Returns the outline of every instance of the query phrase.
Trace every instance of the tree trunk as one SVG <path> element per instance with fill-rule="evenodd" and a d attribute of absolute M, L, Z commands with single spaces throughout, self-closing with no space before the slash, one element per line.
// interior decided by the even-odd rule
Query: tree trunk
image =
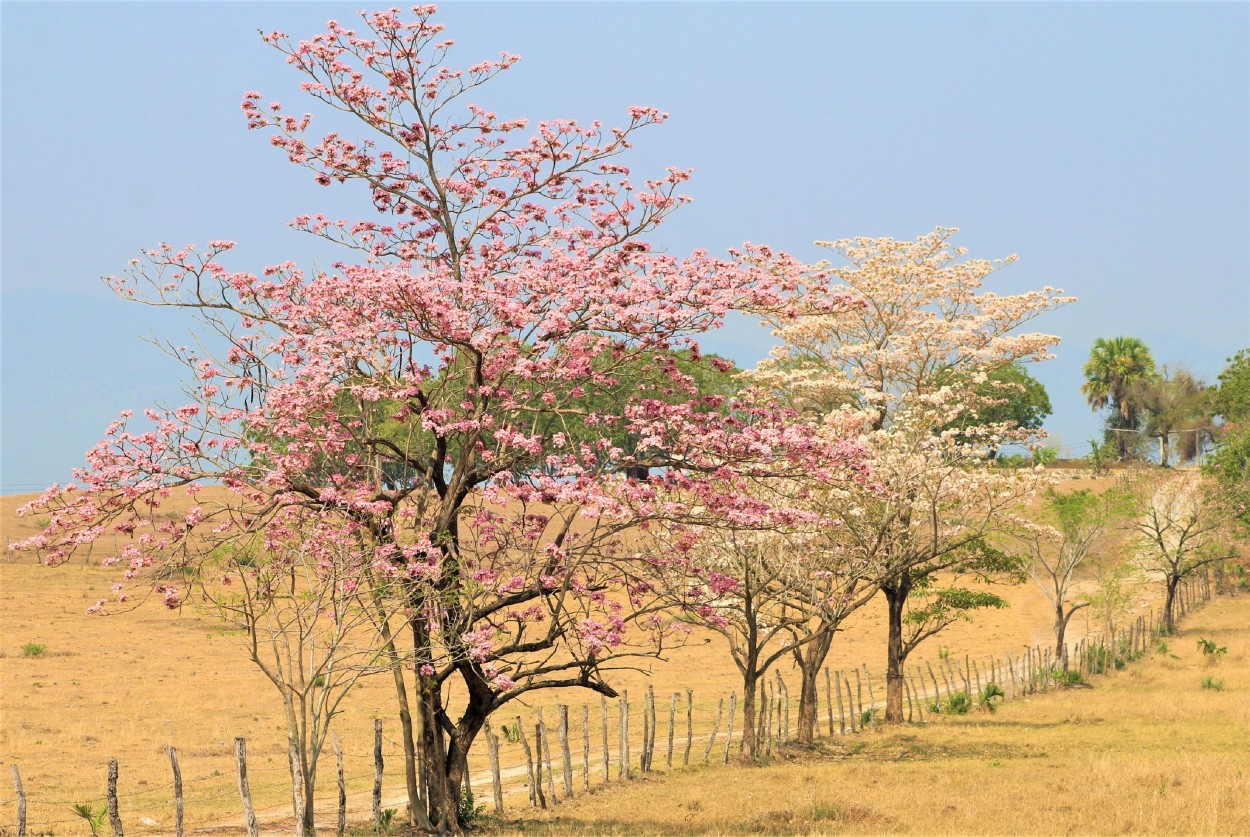
<path fill-rule="evenodd" d="M 910 572 L 904 571 L 881 585 L 881 590 L 886 599 L 888 608 L 887 662 L 886 682 L 887 686 L 885 717 L 885 722 L 900 724 L 905 722 L 903 705 L 904 691 L 904 678 L 903 669 L 906 657 L 906 650 L 903 638 L 903 617 L 904 609 L 912 584 Z"/>
<path fill-rule="evenodd" d="M 800 670 L 801 683 L 797 722 L 797 742 L 803 746 L 810 746 L 814 744 L 815 734 L 818 723 L 817 678 L 820 667 L 809 669 L 805 667 Z"/>
<path fill-rule="evenodd" d="M 818 695 L 817 690 L 817 677 L 829 653 L 837 623 L 821 621 L 821 634 L 794 651 L 795 662 L 800 671 L 801 682 L 800 701 L 798 709 L 796 737 L 800 745 L 809 746 L 813 744 L 816 736 Z"/>
<path fill-rule="evenodd" d="M 1164 607 L 1164 622 L 1167 635 L 1175 635 L 1177 631 L 1176 621 L 1174 607 L 1176 600 L 1178 587 L 1181 579 L 1175 576 L 1170 576 L 1167 580 L 1167 592 Z"/>
<path fill-rule="evenodd" d="M 759 677 L 744 673 L 743 678 L 743 697 L 742 701 L 743 723 L 743 729 L 741 743 L 741 750 L 747 757 L 755 759 L 758 755 L 758 742 L 756 726 L 757 710 L 757 688 Z"/>

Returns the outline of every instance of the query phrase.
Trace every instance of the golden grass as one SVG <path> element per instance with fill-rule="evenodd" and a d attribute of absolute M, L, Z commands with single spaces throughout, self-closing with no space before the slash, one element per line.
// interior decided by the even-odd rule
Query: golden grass
<path fill-rule="evenodd" d="M 171 770 L 161 747 L 172 743 L 181 753 L 190 828 L 241 823 L 232 740 L 247 737 L 253 793 L 264 822 L 287 816 L 290 796 L 284 725 L 274 689 L 246 659 L 238 633 L 223 633 L 215 616 L 188 607 L 171 613 L 152 600 L 125 615 L 88 617 L 84 610 L 105 593 L 118 572 L 76 560 L 59 568 L 40 567 L 30 555 L 7 553 L 0 567 L 0 756 L 21 768 L 32 833 L 78 834 L 84 825 L 69 809 L 76 802 L 103 803 L 107 759 L 119 759 L 123 817 L 131 833 L 168 833 L 172 820 Z M 718 700 L 741 686 L 719 636 L 700 632 L 642 672 L 623 672 L 613 684 L 629 691 L 635 708 L 646 684 L 655 688 L 662 725 L 672 691 L 695 690 L 696 734 L 706 735 Z M 375 678 L 359 685 L 335 727 L 347 753 L 351 816 L 367 818 L 372 772 L 372 722 L 378 716 L 386 723 L 385 805 L 402 808 L 402 759 L 395 736 L 394 694 L 386 678 Z M 1049 643 L 1050 620 L 1042 594 L 1031 584 L 1003 590 L 1013 607 L 978 615 L 976 622 L 953 626 L 920 653 L 935 657 L 938 641 L 957 659 L 1019 652 L 1022 646 Z M 879 686 L 884 667 L 883 608 L 877 602 L 852 618 L 839 635 L 827 665 L 845 670 L 867 663 Z M 502 713 L 501 724 L 520 712 L 532 724 L 534 706 L 572 702 L 574 729 L 580 734 L 580 703 L 591 703 L 593 724 L 598 720 L 598 695 L 575 690 L 539 693 Z M 24 498 L 0 497 L 0 539 L 4 544 L 35 532 L 40 521 L 13 515 Z M 828 798 L 830 823 L 857 818 L 863 800 L 839 814 L 855 795 Z M 15 800 L 6 776 L 0 796 L 0 829 L 15 821 Z M 332 797 L 333 755 L 323 758 L 317 795 L 325 802 Z M 479 802 L 486 801 L 485 753 L 472 756 Z M 592 799 L 629 799 L 654 781 Z M 511 811 L 524 802 L 524 790 L 515 780 L 507 800 Z M 731 781 L 753 785 L 771 769 L 752 770 Z M 745 823 L 758 815 L 737 806 L 725 821 Z M 24 657 L 20 649 L 29 642 L 47 646 L 42 656 Z M 793 803 L 793 831 L 812 821 Z M 719 788 L 732 788 L 727 772 L 709 772 Z M 865 820 L 868 832 L 896 827 L 883 821 Z M 519 761 L 515 746 L 504 744 L 504 763 Z M 693 770 L 678 783 L 701 780 L 704 770 Z M 1074 623 L 1070 638 L 1079 639 L 1087 626 Z M 781 666 L 797 698 L 791 667 Z M 137 821 L 148 816 L 159 824 L 145 829 Z M 657 807 L 654 801 L 635 807 L 642 812 Z M 856 746 L 879 738 L 870 736 L 851 742 Z M 701 756 L 702 743 L 696 741 L 694 762 Z M 564 818 L 576 809 L 565 806 L 558 813 Z M 717 831 L 714 820 L 698 827 Z M 1236 658 L 1221 665 L 1232 671 Z M 616 744 L 614 705 L 612 745 Z"/>
<path fill-rule="evenodd" d="M 885 729 L 825 742 L 814 752 L 791 750 L 768 767 L 735 766 L 684 771 L 563 804 L 548 814 L 494 825 L 497 833 L 570 834 L 1250 834 L 1250 598 L 1218 599 L 1188 618 L 1180 636 L 1168 640 L 1171 656 L 1155 654 L 1087 687 L 1051 693 L 1003 706 L 998 712 L 943 719 L 928 726 Z M 1213 638 L 1231 650 L 1216 666 L 1208 666 L 1195 646 L 1198 636 Z M 1207 675 L 1225 681 L 1222 692 L 1201 688 Z"/>

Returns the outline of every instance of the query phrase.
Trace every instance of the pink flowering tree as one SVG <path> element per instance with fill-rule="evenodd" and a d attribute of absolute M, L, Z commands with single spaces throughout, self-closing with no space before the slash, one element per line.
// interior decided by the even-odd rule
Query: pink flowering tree
<path fill-rule="evenodd" d="M 270 132 L 273 144 L 322 184 L 360 182 L 375 212 L 369 221 L 302 215 L 294 226 L 348 247 L 358 258 L 311 275 L 288 262 L 254 274 L 225 267 L 231 243 L 149 249 L 113 287 L 122 297 L 195 310 L 223 350 L 180 353 L 193 372 L 191 404 L 149 412 L 150 427 L 132 428 L 127 415 L 112 425 L 70 487 L 53 487 L 32 505 L 52 523 L 27 544 L 53 563 L 92 545 L 123 566 L 126 586 L 175 569 L 195 573 L 227 546 L 289 555 L 311 524 L 349 549 L 327 552 L 327 573 L 369 588 L 378 651 L 392 663 L 412 820 L 427 830 L 455 831 L 466 754 L 490 713 L 540 688 L 584 687 L 612 696 L 612 670 L 658 652 L 682 633 L 663 588 L 677 558 L 656 554 L 636 532 L 648 521 L 681 519 L 696 503 L 703 513 L 747 520 L 763 512 L 734 489 L 777 460 L 801 458 L 804 434 L 764 405 L 728 409 L 724 395 L 703 393 L 687 364 L 703 364 L 693 337 L 718 326 L 727 310 L 773 305 L 774 275 L 756 264 L 795 265 L 758 247 L 724 261 L 698 251 L 685 259 L 654 253 L 645 236 L 687 199 L 678 192 L 688 173 L 674 169 L 655 179 L 635 181 L 620 160 L 635 132 L 665 120 L 659 110 L 633 107 L 623 128 L 502 118 L 471 103 L 474 90 L 517 62 L 510 54 L 460 70 L 445 63 L 451 46 L 426 6 L 405 21 L 394 11 L 364 15 L 359 33 L 331 21 L 325 33 L 297 42 L 278 32 L 263 36 L 304 79 L 303 91 L 366 134 L 309 136 L 312 120 L 248 92 L 242 105 L 250 128 Z M 196 499 L 184 517 L 158 513 L 176 491 Z M 161 581 L 165 604 L 177 608 L 189 591 Z M 333 556 L 351 556 L 346 573 Z"/>
<path fill-rule="evenodd" d="M 865 479 L 862 448 L 841 434 L 825 432 L 805 440 L 797 469 L 785 460 L 773 462 L 771 469 L 756 472 L 748 486 L 732 486 L 738 503 L 754 502 L 759 508 L 747 515 L 717 514 L 684 518 L 671 525 L 654 527 L 658 537 L 670 543 L 672 553 L 688 556 L 676 568 L 689 574 L 667 586 L 683 620 L 721 633 L 742 681 L 742 751 L 751 758 L 760 756 L 760 690 L 774 664 L 792 655 L 801 673 L 798 741 L 809 745 L 814 741 L 816 722 L 816 679 L 838 626 L 876 592 L 864 573 L 826 534 L 840 523 L 821 514 L 821 496 L 833 486 L 860 485 Z M 747 391 L 746 397 L 763 395 Z"/>
<path fill-rule="evenodd" d="M 1030 443 L 1037 431 L 1004 422 L 970 423 L 968 416 L 989 415 L 997 399 L 990 375 L 1012 363 L 1045 359 L 1058 337 L 1020 331 L 1034 318 L 1071 300 L 1052 288 L 1004 297 L 982 289 L 986 279 L 1007 263 L 965 259 L 965 251 L 948 243 L 955 230 L 940 228 L 914 241 L 860 238 L 822 244 L 840 257 L 841 265 L 818 264 L 783 317 L 767 316 L 782 344 L 754 375 L 757 385 L 775 389 L 818 423 L 839 412 L 859 416 L 871 477 L 861 490 L 830 493 L 827 517 L 841 521 L 836 536 L 861 567 L 869 568 L 888 603 L 886 720 L 902 721 L 905 658 L 915 643 L 905 642 L 909 597 L 919 588 L 934 592 L 938 574 L 951 570 L 997 572 L 1002 557 L 988 539 L 1009 521 L 1012 508 L 1035 489 L 1036 475 L 992 468 L 984 452 L 1009 443 Z M 931 619 L 932 597 L 910 621 L 913 626 L 939 624 Z M 945 604 L 976 603 L 977 598 L 951 592 L 937 596 Z"/>

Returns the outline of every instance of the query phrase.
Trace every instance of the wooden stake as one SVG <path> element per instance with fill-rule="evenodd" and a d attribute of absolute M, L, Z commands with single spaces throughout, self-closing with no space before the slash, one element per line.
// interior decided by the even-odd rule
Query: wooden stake
<path fill-rule="evenodd" d="M 834 736 L 834 722 L 833 709 L 832 686 L 832 679 L 829 670 L 825 667 L 824 672 L 826 683 L 826 703 L 828 727 L 830 737 Z"/>
<path fill-rule="evenodd" d="M 543 810 L 547 809 L 547 801 L 543 791 L 543 752 L 546 745 L 543 725 L 541 717 L 535 726 L 535 757 L 536 770 L 534 786 L 539 806 Z"/>
<path fill-rule="evenodd" d="M 560 704 L 558 708 L 559 712 L 559 733 L 562 756 L 564 798 L 571 798 L 573 794 L 573 771 L 569 740 L 569 709 L 567 705 Z"/>
<path fill-rule="evenodd" d="M 628 728 L 629 716 L 627 692 L 623 692 L 623 696 L 620 702 L 619 747 L 618 779 L 631 779 L 631 768 L 629 754 Z"/>
<path fill-rule="evenodd" d="M 516 718 L 516 726 L 518 737 L 523 749 L 529 783 L 529 800 L 532 807 L 538 807 L 538 783 L 532 751 L 524 732 L 521 718 L 518 714 Z"/>
<path fill-rule="evenodd" d="M 118 774 L 119 770 L 117 759 L 111 759 L 108 764 L 108 776 L 107 799 L 109 820 L 113 833 L 113 837 L 123 837 L 123 827 L 119 812 L 117 789 Z"/>
<path fill-rule="evenodd" d="M 856 703 L 857 709 L 856 711 L 861 727 L 863 726 L 864 707 L 863 702 L 863 685 L 858 668 L 854 669 L 856 684 Z"/>
<path fill-rule="evenodd" d="M 834 679 L 836 686 L 835 691 L 838 709 L 839 725 L 839 734 L 846 735 L 845 711 L 842 696 L 841 672 L 835 672 Z M 832 733 L 832 723 L 831 725 L 831 735 Z"/>
<path fill-rule="evenodd" d="M 171 745 L 165 745 L 164 749 L 170 760 L 173 776 L 175 803 L 175 837 L 184 837 L 184 802 L 181 772 L 176 749 Z"/>
<path fill-rule="evenodd" d="M 934 672 L 931 665 L 926 658 L 925 665 L 933 685 L 934 691 L 934 702 L 940 704 L 941 694 Z"/>
<path fill-rule="evenodd" d="M 502 816 L 504 811 L 499 752 L 499 741 L 498 736 L 494 734 L 488 721 L 485 728 L 487 738 L 489 759 L 492 778 L 492 786 L 494 806 L 496 815 Z"/>
<path fill-rule="evenodd" d="M 733 736 L 733 727 L 735 714 L 736 700 L 736 692 L 731 692 L 729 700 L 728 717 L 725 748 L 724 753 L 724 763 L 728 763 Z"/>
<path fill-rule="evenodd" d="M 610 781 L 610 759 L 609 736 L 609 713 L 607 697 L 601 694 L 602 745 L 603 755 L 603 764 L 604 780 L 606 784 Z"/>
<path fill-rule="evenodd" d="M 652 769 L 654 760 L 655 746 L 657 731 L 657 715 L 655 695 L 653 685 L 649 684 L 647 687 L 650 725 L 649 728 L 649 738 L 646 747 L 648 772 Z"/>
<path fill-rule="evenodd" d="M 590 788 L 590 779 L 589 775 L 590 769 L 590 712 L 588 704 L 583 704 L 583 711 L 582 725 L 583 731 L 583 788 L 585 792 L 589 792 Z"/>
<path fill-rule="evenodd" d="M 866 663 L 863 664 L 863 669 L 868 690 L 870 703 L 869 705 L 870 709 L 874 708 L 876 703 L 870 672 Z"/>
<path fill-rule="evenodd" d="M 11 768 L 17 799 L 17 837 L 27 837 L 26 814 L 27 807 L 26 796 L 22 784 L 19 769 L 16 764 L 11 764 Z"/>
<path fill-rule="evenodd" d="M 849 677 L 843 677 L 843 683 L 847 698 L 847 704 L 850 711 L 850 726 L 851 732 L 855 732 L 859 727 L 860 718 L 855 711 L 855 705 L 850 684 Z"/>
<path fill-rule="evenodd" d="M 686 694 L 687 725 L 686 742 L 683 759 L 683 765 L 688 766 L 693 742 L 693 691 L 688 688 Z"/>
<path fill-rule="evenodd" d="M 554 772 L 550 746 L 549 734 L 546 728 L 544 718 L 543 709 L 540 705 L 538 709 L 538 725 L 541 729 L 541 747 L 538 753 L 540 764 L 545 763 L 547 782 L 547 794 L 553 805 L 557 800 L 554 782 Z"/>
<path fill-rule="evenodd" d="M 703 758 L 703 762 L 707 763 L 715 741 L 720 726 L 724 705 L 724 698 L 718 700 L 718 707 L 716 719 L 713 730 L 707 744 Z"/>
<path fill-rule="evenodd" d="M 247 760 L 245 739 L 241 737 L 235 737 L 235 748 L 238 767 L 239 787 L 246 820 L 246 825 L 249 837 L 258 837 L 258 829 L 250 793 L 247 776 Z"/>
<path fill-rule="evenodd" d="M 668 733 L 666 763 L 666 771 L 671 772 L 672 768 L 675 734 L 676 711 L 680 692 L 673 692 L 671 699 L 670 714 L 668 726 Z"/>

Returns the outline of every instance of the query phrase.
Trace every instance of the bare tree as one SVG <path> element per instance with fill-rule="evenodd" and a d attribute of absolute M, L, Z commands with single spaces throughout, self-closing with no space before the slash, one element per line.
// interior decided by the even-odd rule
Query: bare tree
<path fill-rule="evenodd" d="M 1068 624 L 1077 611 L 1090 605 L 1090 600 L 1074 596 L 1074 577 L 1112 527 L 1121 521 L 1129 509 L 1128 497 L 1120 485 L 1098 494 L 1087 488 L 1061 494 L 1050 487 L 1045 494 L 1040 523 L 1022 521 L 1013 536 L 1023 547 L 1028 558 L 1027 573 L 1047 597 L 1054 615 L 1055 655 L 1066 668 L 1068 662 L 1065 637 Z"/>
<path fill-rule="evenodd" d="M 1232 556 L 1232 547 L 1222 536 L 1224 527 L 1231 517 L 1227 509 L 1212 495 L 1209 485 L 1197 474 L 1160 475 L 1144 473 L 1135 478 L 1135 493 L 1140 504 L 1140 515 L 1133 524 L 1144 547 L 1140 559 L 1143 570 L 1162 576 L 1166 589 L 1164 609 L 1165 628 L 1170 635 L 1176 633 L 1175 598 L 1182 583 L 1204 571 L 1206 567 Z"/>

